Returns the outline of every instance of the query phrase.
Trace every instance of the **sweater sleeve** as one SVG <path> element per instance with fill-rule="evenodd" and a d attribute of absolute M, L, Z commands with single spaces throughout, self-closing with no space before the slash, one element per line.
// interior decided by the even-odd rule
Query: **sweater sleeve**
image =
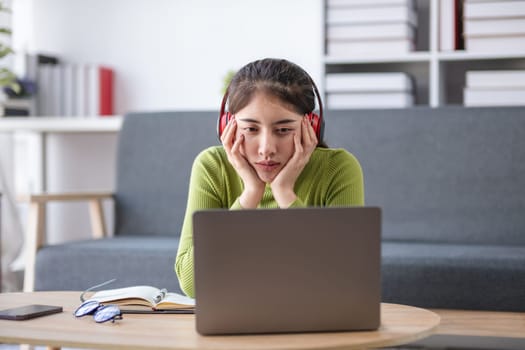
<path fill-rule="evenodd" d="M 345 150 L 339 150 L 339 152 L 335 153 L 329 164 L 331 174 L 328 176 L 330 179 L 326 193 L 325 201 L 325 205 L 329 207 L 336 206 L 362 206 L 365 204 L 364 193 L 364 184 L 362 168 L 358 160 L 351 154 Z"/>
<path fill-rule="evenodd" d="M 224 182 L 223 171 L 220 159 L 211 148 L 200 153 L 196 158 L 192 167 L 189 186 L 187 205 L 178 249 L 175 264 L 175 269 L 181 288 L 186 295 L 194 298 L 194 289 L 193 268 L 194 264 L 193 255 L 193 228 L 192 219 L 193 213 L 197 210 L 228 207 Z M 236 201 L 232 204 L 232 209 L 235 209 L 235 205 Z"/>

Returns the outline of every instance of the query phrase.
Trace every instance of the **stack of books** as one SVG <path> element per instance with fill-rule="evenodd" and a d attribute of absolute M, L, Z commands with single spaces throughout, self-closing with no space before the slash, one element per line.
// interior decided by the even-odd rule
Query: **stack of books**
<path fill-rule="evenodd" d="M 525 70 L 500 70 L 496 71 L 466 71 L 466 86 L 464 89 L 464 106 L 512 106 L 525 105 Z"/>
<path fill-rule="evenodd" d="M 417 14 L 414 0 L 327 0 L 326 19 L 326 50 L 327 56 L 336 57 L 346 57 L 403 54 L 414 51 L 415 47 L 415 35 L 417 23 Z"/>
<path fill-rule="evenodd" d="M 24 53 L 17 57 L 17 74 L 25 79 L 36 83 L 35 107 L 31 111 L 29 115 L 44 116 L 70 116 L 84 117 L 113 115 L 113 86 L 114 74 L 112 69 L 98 64 L 75 64 L 64 62 L 55 57 L 46 55 Z"/>
<path fill-rule="evenodd" d="M 408 74 L 401 72 L 389 72 L 385 73 L 330 73 L 326 75 L 326 100 L 328 109 L 346 109 L 369 108 L 402 108 L 409 107 L 414 105 L 413 83 L 411 78 Z"/>
<path fill-rule="evenodd" d="M 464 25 L 465 47 L 468 52 L 490 53 L 525 53 L 525 1 L 495 1 L 465 0 L 464 7 Z"/>

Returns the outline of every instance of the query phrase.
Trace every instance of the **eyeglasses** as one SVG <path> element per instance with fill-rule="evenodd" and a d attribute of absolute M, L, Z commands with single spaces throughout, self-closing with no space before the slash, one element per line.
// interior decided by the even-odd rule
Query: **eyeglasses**
<path fill-rule="evenodd" d="M 74 315 L 77 317 L 81 317 L 93 314 L 94 318 L 97 323 L 101 323 L 109 321 L 115 322 L 115 320 L 122 319 L 122 313 L 118 306 L 114 305 L 101 305 L 98 301 L 94 300 L 88 300 L 81 304 L 75 312 Z"/>

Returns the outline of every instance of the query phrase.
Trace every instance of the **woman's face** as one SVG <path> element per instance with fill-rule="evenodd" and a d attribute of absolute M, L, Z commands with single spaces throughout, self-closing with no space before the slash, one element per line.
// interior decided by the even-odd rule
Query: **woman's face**
<path fill-rule="evenodd" d="M 260 179 L 269 184 L 287 163 L 294 153 L 294 133 L 301 137 L 301 121 L 303 116 L 293 111 L 278 99 L 263 93 L 256 93 L 249 103 L 235 114 L 237 125 L 236 139 L 244 134 L 244 144 L 241 153 L 255 169 Z"/>

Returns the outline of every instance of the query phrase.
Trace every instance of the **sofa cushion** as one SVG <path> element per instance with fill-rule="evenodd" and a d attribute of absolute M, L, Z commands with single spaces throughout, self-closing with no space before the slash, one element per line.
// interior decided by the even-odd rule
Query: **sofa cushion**
<path fill-rule="evenodd" d="M 384 110 L 327 111 L 326 124 L 326 140 L 330 146 L 345 148 L 356 155 L 362 164 L 365 186 L 365 200 L 368 205 L 383 207 L 383 235 L 384 239 L 434 242 L 525 245 L 525 109 L 521 107 L 469 108 L 458 106 L 442 108 L 417 108 Z"/>
<path fill-rule="evenodd" d="M 167 235 L 179 236 L 185 211 L 191 167 L 194 159 L 203 149 L 219 143 L 216 133 L 217 112 L 169 112 L 131 113 L 126 115 L 119 135 L 115 200 L 115 235 Z"/>
<path fill-rule="evenodd" d="M 36 271 L 35 290 L 84 290 L 92 286 L 114 278 L 118 280 L 103 288 L 116 288 L 134 285 L 149 285 L 160 288 L 166 288 L 172 292 L 181 292 L 174 270 L 174 262 L 179 240 L 175 237 L 149 236 L 135 236 L 131 237 L 120 237 L 72 242 L 59 245 L 43 247 L 38 253 L 36 263 Z"/>
<path fill-rule="evenodd" d="M 524 246 L 446 244 L 433 244 L 417 242 L 400 242 L 384 241 L 382 245 L 382 277 L 383 301 L 430 308 L 444 308 L 513 311 L 525 311 L 525 250 Z"/>

